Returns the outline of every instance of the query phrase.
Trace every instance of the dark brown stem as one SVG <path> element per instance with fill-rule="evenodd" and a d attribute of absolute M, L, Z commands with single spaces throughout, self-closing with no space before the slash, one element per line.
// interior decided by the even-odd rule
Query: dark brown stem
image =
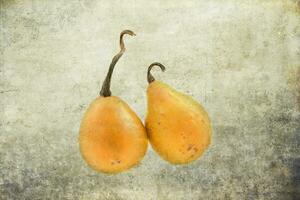
<path fill-rule="evenodd" d="M 165 66 L 160 63 L 156 62 L 152 63 L 148 68 L 147 79 L 149 84 L 155 80 L 155 79 L 151 73 L 151 71 L 154 65 L 155 66 L 159 66 L 162 71 L 164 72 L 166 68 L 165 67 Z"/>
<path fill-rule="evenodd" d="M 132 31 L 130 30 L 125 30 L 120 33 L 120 52 L 114 56 L 110 65 L 109 68 L 107 75 L 102 85 L 101 91 L 100 92 L 100 96 L 106 97 L 111 96 L 110 86 L 112 74 L 115 66 L 118 61 L 125 51 L 125 47 L 123 39 L 123 36 L 126 34 L 133 36 L 137 35 Z"/>

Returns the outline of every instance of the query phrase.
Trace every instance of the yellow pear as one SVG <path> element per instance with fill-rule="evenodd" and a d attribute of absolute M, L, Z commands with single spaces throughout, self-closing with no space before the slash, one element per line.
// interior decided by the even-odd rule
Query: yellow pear
<path fill-rule="evenodd" d="M 148 136 L 153 149 L 165 160 L 173 164 L 186 164 L 199 158 L 208 147 L 211 141 L 211 131 L 212 133 L 211 123 L 207 113 L 201 105 L 191 97 L 181 93 L 172 88 L 168 85 L 162 82 L 155 80 L 151 73 L 152 66 L 159 66 L 163 72 L 166 68 L 161 64 L 156 62 L 151 64 L 148 69 L 148 84 L 147 92 L 148 110 L 145 123 Z"/>
<path fill-rule="evenodd" d="M 111 96 L 110 85 L 112 73 L 115 65 L 125 51 L 125 47 L 123 41 L 123 35 L 128 34 L 132 36 L 136 34 L 129 30 L 126 30 L 120 33 L 120 43 L 121 51 L 113 58 L 99 96 L 91 103 L 84 116 L 81 123 L 79 139 L 80 151 L 84 159 L 90 167 L 98 171 L 106 173 L 117 173 L 125 171 L 138 164 L 144 156 L 147 150 L 148 141 L 146 131 L 141 121 L 132 109 L 123 100 L 116 96 Z"/>

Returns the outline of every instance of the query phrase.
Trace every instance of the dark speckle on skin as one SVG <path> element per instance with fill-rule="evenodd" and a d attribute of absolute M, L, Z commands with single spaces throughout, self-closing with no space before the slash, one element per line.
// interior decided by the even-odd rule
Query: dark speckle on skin
<path fill-rule="evenodd" d="M 111 165 L 120 164 L 121 162 L 121 160 L 113 160 L 115 161 L 111 161 Z"/>
<path fill-rule="evenodd" d="M 189 144 L 187 150 L 189 151 L 195 146 L 193 144 Z"/>
<path fill-rule="evenodd" d="M 193 156 L 196 154 L 193 153 L 191 154 L 190 154 L 189 158 L 195 157 Z"/>

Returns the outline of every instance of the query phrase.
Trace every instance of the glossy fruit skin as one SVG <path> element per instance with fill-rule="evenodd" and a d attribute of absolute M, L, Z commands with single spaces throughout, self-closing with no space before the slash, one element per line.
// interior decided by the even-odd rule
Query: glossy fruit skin
<path fill-rule="evenodd" d="M 80 129 L 79 144 L 81 153 L 85 161 L 95 170 L 106 173 L 116 173 L 124 171 L 139 163 L 146 153 L 148 144 L 147 135 L 144 126 L 138 117 L 126 103 L 119 98 L 114 96 L 108 97 L 98 97 L 91 103 L 82 121 Z"/>
<path fill-rule="evenodd" d="M 203 107 L 189 96 L 180 93 L 166 84 L 159 81 L 154 81 L 149 84 L 147 91 L 148 105 L 148 111 L 145 123 L 148 136 L 153 149 L 165 160 L 173 164 L 185 164 L 195 160 L 200 157 L 210 144 L 211 140 L 211 125 L 209 117 Z"/>

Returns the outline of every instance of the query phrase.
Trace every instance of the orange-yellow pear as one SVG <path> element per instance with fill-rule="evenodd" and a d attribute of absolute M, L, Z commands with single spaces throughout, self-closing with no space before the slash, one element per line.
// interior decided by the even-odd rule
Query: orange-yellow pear
<path fill-rule="evenodd" d="M 148 111 L 145 123 L 148 136 L 153 149 L 165 160 L 173 164 L 186 164 L 199 158 L 208 147 L 211 141 L 211 124 L 208 115 L 202 106 L 192 98 L 175 90 L 165 83 L 155 80 L 150 72 L 153 66 L 159 66 L 164 72 L 165 68 L 161 63 L 152 63 L 148 69 L 148 79 L 149 85 L 147 91 Z"/>
<path fill-rule="evenodd" d="M 124 30 L 120 36 L 120 44 L 121 50 L 113 59 L 106 78 L 104 82 L 99 96 L 91 103 L 84 116 L 81 123 L 79 138 L 80 151 L 84 159 L 90 167 L 98 171 L 106 173 L 117 173 L 122 172 L 134 166 L 140 162 L 144 156 L 147 150 L 148 141 L 146 131 L 141 121 L 131 108 L 122 100 L 115 96 L 111 96 L 110 85 L 111 76 L 115 65 L 126 49 L 123 42 L 123 34 L 135 35 L 131 30 Z"/>

